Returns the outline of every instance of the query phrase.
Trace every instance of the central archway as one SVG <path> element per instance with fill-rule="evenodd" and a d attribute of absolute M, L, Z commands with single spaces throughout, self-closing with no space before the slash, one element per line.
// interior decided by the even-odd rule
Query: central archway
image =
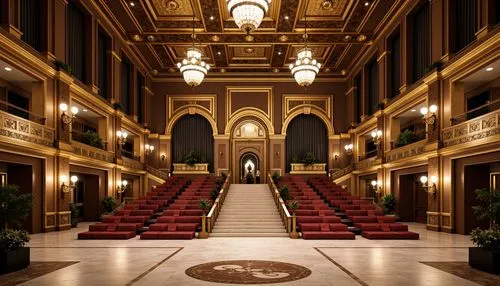
<path fill-rule="evenodd" d="M 260 162 L 259 158 L 256 153 L 250 152 L 246 152 L 248 153 L 245 153 L 241 156 L 239 161 L 240 173 L 241 182 L 248 183 L 246 184 L 253 183 L 259 183 L 261 182 L 257 182 L 257 171 L 258 169 L 260 174 Z"/>

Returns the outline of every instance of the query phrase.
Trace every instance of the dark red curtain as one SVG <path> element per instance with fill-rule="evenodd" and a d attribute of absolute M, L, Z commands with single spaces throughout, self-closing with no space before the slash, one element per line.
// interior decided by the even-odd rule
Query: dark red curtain
<path fill-rule="evenodd" d="M 200 115 L 185 115 L 178 120 L 175 125 L 172 132 L 171 150 L 172 154 L 172 163 L 184 162 L 186 155 L 192 150 L 199 153 L 203 160 L 209 163 L 209 171 L 213 172 L 214 153 L 213 133 L 212 127 L 207 119 Z"/>
<path fill-rule="evenodd" d="M 295 157 L 299 158 L 309 152 L 312 152 L 320 163 L 327 163 L 328 155 L 328 144 L 327 129 L 323 121 L 318 117 L 314 115 L 308 115 L 302 114 L 293 119 L 288 126 L 286 136 L 286 169 L 288 173 L 291 167 L 292 159 Z"/>

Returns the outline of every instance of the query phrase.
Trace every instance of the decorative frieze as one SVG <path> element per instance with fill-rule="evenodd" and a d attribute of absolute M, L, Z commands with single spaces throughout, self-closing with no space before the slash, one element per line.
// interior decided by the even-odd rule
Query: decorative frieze
<path fill-rule="evenodd" d="M 112 163 L 114 158 L 114 153 L 110 152 L 97 148 L 78 142 L 74 141 L 72 141 L 72 148 L 74 153 L 78 155 L 98 160 Z"/>
<path fill-rule="evenodd" d="M 196 175 L 194 174 L 201 175 L 209 175 L 208 164 L 195 164 L 191 165 L 180 163 L 174 163 L 174 169 L 173 174 L 178 175 Z"/>
<path fill-rule="evenodd" d="M 15 139 L 20 140 L 27 142 L 49 146 L 54 146 L 55 131 L 51 128 L 36 123 L 5 112 L 0 110 L 0 135 Z"/>
<path fill-rule="evenodd" d="M 141 162 L 131 159 L 124 157 L 122 157 L 123 166 L 127 168 L 141 170 L 143 169 L 143 165 Z"/>
<path fill-rule="evenodd" d="M 385 156 L 386 162 L 390 162 L 407 158 L 421 154 L 425 152 L 425 146 L 426 142 L 425 140 L 421 140 L 412 144 L 393 149 L 387 152 Z"/>
<path fill-rule="evenodd" d="M 443 143 L 445 147 L 452 146 L 459 144 L 470 142 L 478 140 L 500 134 L 500 129 L 499 125 L 500 119 L 500 110 L 496 110 L 487 114 L 447 128 L 443 129 Z"/>
<path fill-rule="evenodd" d="M 292 163 L 291 165 L 291 169 L 290 174 L 295 175 L 308 175 L 312 174 L 317 175 L 325 175 L 326 173 L 326 163 L 316 164 L 308 164 Z"/>

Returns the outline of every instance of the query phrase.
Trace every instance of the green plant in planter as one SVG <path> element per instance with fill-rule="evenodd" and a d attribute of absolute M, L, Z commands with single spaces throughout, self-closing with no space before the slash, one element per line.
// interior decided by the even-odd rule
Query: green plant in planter
<path fill-rule="evenodd" d="M 299 208 L 300 204 L 298 201 L 294 200 L 288 203 L 288 208 L 292 211 L 292 215 L 295 215 L 296 210 Z"/>
<path fill-rule="evenodd" d="M 469 265 L 474 268 L 491 273 L 500 274 L 500 226 L 497 224 L 500 219 L 500 190 L 485 188 L 475 190 L 477 199 L 481 204 L 472 208 L 479 221 L 480 220 L 489 220 L 489 229 L 484 229 L 476 228 L 471 233 L 471 239 L 476 247 L 469 247 Z"/>
<path fill-rule="evenodd" d="M 199 205 L 200 209 L 202 209 L 204 216 L 208 210 L 212 207 L 212 202 L 209 200 L 202 199 L 199 201 Z"/>
<path fill-rule="evenodd" d="M 289 193 L 288 186 L 286 185 L 282 187 L 279 191 L 281 198 L 285 201 L 289 199 Z"/>
<path fill-rule="evenodd" d="M 71 203 L 69 205 L 69 209 L 71 212 L 71 225 L 72 227 L 76 227 L 78 225 L 78 221 L 79 211 L 76 205 L 77 204 Z"/>
<path fill-rule="evenodd" d="M 280 177 L 279 173 L 275 171 L 271 176 L 272 180 L 273 180 L 274 184 L 278 184 Z"/>
<path fill-rule="evenodd" d="M 219 194 L 219 190 L 215 188 L 211 191 L 210 196 L 211 200 L 214 201 L 216 200 Z"/>
<path fill-rule="evenodd" d="M 91 130 L 89 130 L 85 132 L 82 137 L 82 143 L 98 148 L 102 149 L 103 147 L 103 141 L 97 133 Z"/>
<path fill-rule="evenodd" d="M 121 103 L 120 102 L 116 102 L 114 103 L 113 104 L 113 108 L 116 110 L 121 110 L 123 111 L 124 109 Z"/>
<path fill-rule="evenodd" d="M 292 163 L 300 163 L 300 161 L 299 157 L 295 155 L 295 156 L 292 157 L 291 162 Z"/>
<path fill-rule="evenodd" d="M 113 212 L 117 205 L 116 199 L 113 197 L 105 197 L 102 202 L 104 211 L 105 214 L 109 214 Z"/>
<path fill-rule="evenodd" d="M 387 194 L 382 197 L 381 202 L 382 207 L 384 214 L 394 214 L 394 212 L 396 205 L 396 200 L 393 194 Z"/>
<path fill-rule="evenodd" d="M 29 241 L 29 236 L 26 231 L 14 228 L 21 228 L 21 223 L 32 211 L 32 194 L 20 194 L 18 187 L 13 185 L 0 186 L 0 274 L 11 272 L 28 267 L 30 263 L 30 249 L 24 245 Z"/>
<path fill-rule="evenodd" d="M 307 152 L 301 161 L 303 161 L 300 163 L 304 163 L 306 165 L 311 165 L 317 162 L 316 158 L 313 152 Z"/>
<path fill-rule="evenodd" d="M 401 147 L 418 141 L 418 138 L 416 134 L 412 131 L 408 129 L 405 129 L 404 131 L 400 133 L 395 143 L 395 147 Z"/>
<path fill-rule="evenodd" d="M 185 157 L 184 163 L 190 166 L 192 166 L 198 163 L 201 163 L 201 157 L 199 153 L 193 150 L 192 150 L 188 152 L 188 153 Z"/>
<path fill-rule="evenodd" d="M 59 60 L 56 60 L 54 63 L 56 67 L 57 70 L 63 70 L 72 75 L 73 73 L 73 71 L 71 67 L 63 62 Z"/>
<path fill-rule="evenodd" d="M 20 223 L 31 213 L 32 207 L 32 194 L 20 194 L 18 186 L 12 185 L 6 185 L 4 186 L 0 186 L 0 230 L 4 230 L 10 228 L 16 228 L 20 227 Z"/>

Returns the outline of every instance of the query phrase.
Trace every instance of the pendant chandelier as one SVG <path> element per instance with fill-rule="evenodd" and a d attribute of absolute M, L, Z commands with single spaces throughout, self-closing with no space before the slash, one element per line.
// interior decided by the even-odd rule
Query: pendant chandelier
<path fill-rule="evenodd" d="M 186 55 L 188 57 L 182 60 L 184 61 L 178 63 L 177 66 L 182 74 L 184 79 L 187 84 L 193 87 L 197 86 L 203 82 L 205 76 L 208 72 L 211 67 L 201 59 L 202 55 L 201 51 L 195 47 L 195 43 L 196 37 L 195 38 L 194 18 L 193 14 L 193 29 L 192 36 L 193 42 L 192 47 L 188 48 Z"/>
<path fill-rule="evenodd" d="M 228 9 L 230 13 L 234 19 L 238 27 L 247 33 L 247 34 L 259 27 L 265 15 L 269 9 L 270 4 L 272 0 L 227 0 Z"/>
<path fill-rule="evenodd" d="M 300 86 L 306 87 L 311 85 L 314 81 L 316 76 L 319 72 L 322 65 L 316 61 L 318 60 L 313 59 L 312 51 L 307 45 L 307 16 L 305 13 L 305 29 L 304 38 L 305 44 L 303 48 L 298 51 L 297 56 L 297 60 L 289 65 L 290 70 L 296 81 Z M 306 7 L 305 11 L 307 11 L 307 3 Z"/>

